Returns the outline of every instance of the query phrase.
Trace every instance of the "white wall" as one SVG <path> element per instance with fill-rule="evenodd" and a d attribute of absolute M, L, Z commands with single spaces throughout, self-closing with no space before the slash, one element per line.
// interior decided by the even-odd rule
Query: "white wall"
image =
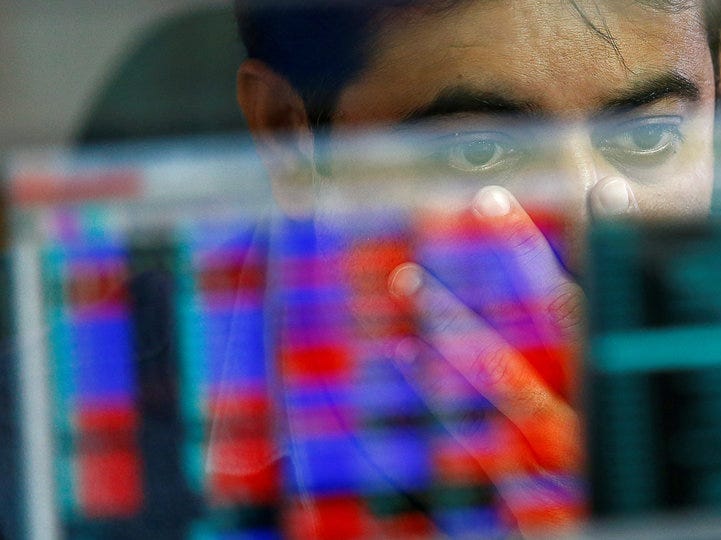
<path fill-rule="evenodd" d="M 67 142 L 95 90 L 100 86 L 136 33 L 163 16 L 198 5 L 223 4 L 223 0 L 0 0 L 0 150 L 25 145 L 63 144 Z"/>

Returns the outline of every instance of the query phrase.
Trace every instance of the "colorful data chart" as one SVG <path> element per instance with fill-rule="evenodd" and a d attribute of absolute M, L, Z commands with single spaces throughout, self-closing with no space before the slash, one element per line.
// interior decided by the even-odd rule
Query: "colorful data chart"
<path fill-rule="evenodd" d="M 235 508 L 234 519 L 238 527 L 246 532 L 271 531 L 275 526 L 275 508 L 280 498 L 279 455 L 274 426 L 274 405 L 270 397 L 266 349 L 264 299 L 266 284 L 267 236 L 258 222 L 203 222 L 183 226 L 179 235 L 177 265 L 179 284 L 176 302 L 180 332 L 182 369 L 180 382 L 182 407 L 187 436 L 184 446 L 186 469 L 190 482 L 206 499 L 211 511 L 224 515 L 224 510 Z"/>
<path fill-rule="evenodd" d="M 139 511 L 143 503 L 140 456 L 137 441 L 138 416 L 133 368 L 132 331 L 128 301 L 127 253 L 121 245 L 102 243 L 85 243 L 77 245 L 62 245 L 47 250 L 44 258 L 49 336 L 56 391 L 56 425 L 59 429 L 59 452 L 62 462 L 59 489 L 66 510 L 84 516 L 102 518 L 131 516 Z"/>

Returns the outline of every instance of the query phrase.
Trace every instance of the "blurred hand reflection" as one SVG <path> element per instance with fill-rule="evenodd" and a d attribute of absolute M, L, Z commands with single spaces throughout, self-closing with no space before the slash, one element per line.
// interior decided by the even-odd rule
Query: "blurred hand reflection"
<path fill-rule="evenodd" d="M 428 272 L 415 263 L 404 263 L 394 270 L 389 281 L 389 289 L 397 298 L 409 300 L 421 328 L 418 337 L 405 339 L 397 346 L 395 358 L 404 375 L 426 400 L 431 410 L 442 411 L 454 385 L 465 384 L 484 396 L 509 420 L 514 430 L 500 424 L 489 437 L 487 419 L 473 417 L 444 422 L 449 434 L 478 461 L 496 486 L 522 529 L 568 524 L 577 521 L 583 510 L 583 493 L 575 481 L 581 469 L 583 458 L 580 421 L 572 403 L 572 395 L 577 385 L 576 355 L 581 345 L 583 293 L 563 269 L 545 238 L 513 196 L 503 188 L 494 186 L 482 189 L 472 204 L 478 219 L 501 238 L 500 245 L 509 248 L 500 254 L 503 266 L 513 266 L 514 288 L 524 291 L 516 308 L 526 312 L 546 351 L 550 351 L 561 372 L 561 388 L 551 388 L 517 348 L 505 314 L 483 305 L 481 314 L 475 313 Z M 634 196 L 624 179 L 613 177 L 601 180 L 589 194 L 589 205 L 597 216 L 629 216 L 639 211 Z M 491 458 L 487 446 L 491 439 L 504 442 L 505 462 Z M 485 276 L 476 276 L 482 289 Z"/>

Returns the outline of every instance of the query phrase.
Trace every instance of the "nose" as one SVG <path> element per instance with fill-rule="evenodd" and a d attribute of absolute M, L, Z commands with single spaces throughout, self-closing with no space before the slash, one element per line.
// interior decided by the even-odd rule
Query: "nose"
<path fill-rule="evenodd" d="M 552 175 L 563 205 L 563 211 L 577 227 L 585 228 L 590 220 L 621 216 L 635 213 L 639 208 L 629 180 L 606 160 L 600 151 L 595 147 L 591 133 L 584 126 L 575 126 L 562 131 L 556 139 L 555 149 L 550 152 Z"/>
<path fill-rule="evenodd" d="M 544 150 L 538 154 L 543 156 L 536 173 L 534 183 L 546 192 L 545 200 L 558 215 L 563 217 L 564 224 L 561 245 L 556 246 L 565 266 L 573 272 L 580 270 L 583 265 L 586 230 L 590 221 L 632 214 L 639 210 L 630 180 L 605 159 L 602 152 L 594 146 L 591 132 L 583 126 L 574 126 L 547 134 Z"/>

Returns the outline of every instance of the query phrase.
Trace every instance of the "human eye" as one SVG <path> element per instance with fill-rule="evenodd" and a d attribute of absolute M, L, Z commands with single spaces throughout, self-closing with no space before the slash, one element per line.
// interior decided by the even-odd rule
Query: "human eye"
<path fill-rule="evenodd" d="M 663 165 L 671 156 L 675 154 L 684 139 L 681 130 L 682 118 L 675 116 L 660 116 L 631 120 L 611 128 L 604 128 L 597 137 L 597 143 L 602 152 L 618 164 L 632 167 L 647 168 Z"/>
<path fill-rule="evenodd" d="M 438 141 L 440 148 L 435 154 L 435 158 L 442 160 L 444 164 L 453 169 L 462 173 L 487 173 L 494 172 L 516 161 L 520 155 L 520 147 L 515 139 L 503 133 L 488 131 L 489 132 L 459 133 L 443 138 Z"/>

